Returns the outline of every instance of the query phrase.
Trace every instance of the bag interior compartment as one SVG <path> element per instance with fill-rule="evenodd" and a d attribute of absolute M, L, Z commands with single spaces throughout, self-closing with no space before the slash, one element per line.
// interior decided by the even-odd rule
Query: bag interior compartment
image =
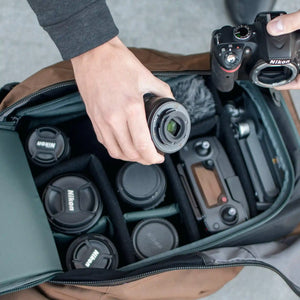
<path fill-rule="evenodd" d="M 113 241 L 121 256 L 119 267 L 122 268 L 133 263 L 138 267 L 141 262 L 135 252 L 131 235 L 136 225 L 143 220 L 162 218 L 170 222 L 178 232 L 179 240 L 177 248 L 158 255 L 156 260 L 161 261 L 166 257 L 198 249 L 213 241 L 223 240 L 231 236 L 233 232 L 237 232 L 239 227 L 247 229 L 247 223 L 261 214 L 268 211 L 280 193 L 282 188 L 291 189 L 292 183 L 286 182 L 285 177 L 286 171 L 273 141 L 269 136 L 270 129 L 266 128 L 257 107 L 246 97 L 243 88 L 236 89 L 233 94 L 221 95 L 217 93 L 211 85 L 209 78 L 196 75 L 182 75 L 173 77 L 159 74 L 159 77 L 169 83 L 177 100 L 185 105 L 190 113 L 193 124 L 190 139 L 215 138 L 221 142 L 229 159 L 235 174 L 239 179 L 246 197 L 250 212 L 249 220 L 237 225 L 229 225 L 228 229 L 214 233 L 209 233 L 202 218 L 197 219 L 187 191 L 178 168 L 182 163 L 179 153 L 165 156 L 165 162 L 159 166 L 166 178 L 166 194 L 164 200 L 157 206 L 146 210 L 128 205 L 121 198 L 116 182 L 117 175 L 126 163 L 109 157 L 107 151 L 96 139 L 91 123 L 85 113 L 77 93 L 69 95 L 66 99 L 57 99 L 55 107 L 51 107 L 51 102 L 18 111 L 19 122 L 17 129 L 27 154 L 28 137 L 33 130 L 40 126 L 54 126 L 63 132 L 68 138 L 70 146 L 70 154 L 65 160 L 54 166 L 47 168 L 37 165 L 29 159 L 30 167 L 38 188 L 42 197 L 45 185 L 54 178 L 62 174 L 82 173 L 93 181 L 99 189 L 104 205 L 102 216 L 99 220 L 88 232 L 93 233 L 101 233 Z M 271 173 L 274 183 L 278 189 L 276 194 L 263 209 L 257 207 L 258 199 L 256 188 L 253 184 L 244 155 L 241 151 L 237 134 L 236 123 L 251 122 L 256 130 L 257 140 Z M 65 256 L 68 246 L 78 236 L 59 233 L 53 231 L 59 253 L 64 267 Z M 155 261 L 150 257 L 143 260 L 147 264 Z M 74 112 L 71 105 L 74 99 L 75 109 L 74 118 L 70 112 Z M 185 98 L 183 90 L 189 93 Z M 189 99 L 185 103 L 179 99 Z M 196 245 L 197 241 L 202 241 L 201 245 Z M 217 176 L 224 176 L 220 172 Z M 194 106 L 195 102 L 200 105 Z M 234 193 L 233 189 L 230 194 Z"/>

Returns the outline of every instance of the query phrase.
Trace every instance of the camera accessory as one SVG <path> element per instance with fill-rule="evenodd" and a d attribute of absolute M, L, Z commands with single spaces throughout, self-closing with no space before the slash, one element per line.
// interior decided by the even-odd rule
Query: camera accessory
<path fill-rule="evenodd" d="M 136 225 L 132 233 L 132 237 L 134 248 L 138 257 L 142 259 L 156 255 L 173 249 L 177 247 L 179 242 L 178 234 L 174 226 L 168 221 L 164 219 L 160 218 L 153 218 L 151 219 L 143 220 Z"/>
<path fill-rule="evenodd" d="M 279 190 L 275 183 L 274 178 L 269 165 L 268 160 L 273 163 L 274 160 L 272 158 L 268 158 L 263 150 L 257 134 L 254 122 L 249 119 L 243 122 L 239 122 L 235 124 L 236 136 L 243 156 L 258 200 L 257 207 L 258 210 L 264 210 L 270 206 L 274 201 L 279 192 Z"/>
<path fill-rule="evenodd" d="M 236 27 L 225 26 L 220 29 L 213 32 L 211 46 L 211 55 L 212 81 L 219 90 L 223 92 L 228 92 L 232 90 L 234 85 L 234 81 L 238 79 L 250 79 L 256 84 L 263 87 L 270 88 L 286 84 L 295 79 L 299 71 L 299 62 L 300 30 L 288 34 L 277 36 L 272 36 L 268 34 L 266 26 L 269 21 L 280 15 L 285 14 L 285 12 L 263 12 L 258 14 L 253 24 L 247 25 L 240 25 Z"/>
<path fill-rule="evenodd" d="M 224 150 L 217 138 L 213 137 L 206 137 L 189 141 L 183 149 L 179 152 L 180 158 L 183 164 L 178 166 L 179 173 L 196 218 L 198 221 L 203 220 L 208 231 L 212 233 L 226 229 L 233 225 L 241 223 L 249 218 L 249 209 L 243 189 L 239 179 L 235 174 Z"/>
<path fill-rule="evenodd" d="M 192 124 L 204 121 L 215 116 L 216 112 L 215 101 L 213 96 L 211 92 L 206 85 L 204 78 L 200 75 L 196 74 L 197 75 L 181 75 L 174 77 L 172 77 L 166 81 L 169 85 L 175 98 L 179 102 L 184 106 L 188 113 Z"/>
<path fill-rule="evenodd" d="M 169 98 L 162 98 L 149 93 L 144 95 L 145 108 L 147 121 L 152 139 L 154 144 L 158 150 L 164 153 L 174 153 L 181 149 L 187 141 L 191 130 L 191 122 L 187 110 L 179 103 L 173 99 Z"/>
<path fill-rule="evenodd" d="M 88 268 L 111 269 L 116 269 L 118 265 L 119 260 L 117 251 L 113 243 L 106 237 L 100 234 L 86 234 L 75 239 L 70 245 L 67 251 L 66 258 L 66 265 L 68 270 L 77 269 Z"/>
<path fill-rule="evenodd" d="M 166 180 L 163 172 L 159 166 L 155 165 L 151 165 L 147 166 L 136 163 L 126 163 L 119 171 L 116 181 L 118 191 L 123 201 L 133 206 L 144 209 L 150 209 L 155 207 L 161 203 L 164 199 L 166 190 Z"/>
<path fill-rule="evenodd" d="M 68 139 L 63 132 L 56 128 L 48 126 L 44 126 L 35 129 L 29 136 L 26 143 L 28 156 L 30 157 L 31 161 L 39 166 L 46 167 L 51 166 L 63 160 L 68 156 L 70 152 L 70 148 Z"/>
<path fill-rule="evenodd" d="M 46 187 L 43 194 L 43 198 L 44 204 L 48 218 L 54 230 L 67 234 L 78 234 L 88 230 L 97 222 L 101 215 L 103 208 L 103 204 L 99 193 L 95 185 L 88 179 L 79 175 L 66 175 L 53 179 Z"/>

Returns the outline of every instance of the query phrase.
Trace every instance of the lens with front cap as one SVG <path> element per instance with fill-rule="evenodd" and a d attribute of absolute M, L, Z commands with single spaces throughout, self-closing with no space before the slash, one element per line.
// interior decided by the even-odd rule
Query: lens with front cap
<path fill-rule="evenodd" d="M 93 268 L 104 269 L 116 269 L 118 265 L 119 259 L 117 250 L 113 243 L 106 237 L 100 234 L 87 234 L 79 237 L 72 242 L 67 251 L 66 258 L 66 265 L 68 270 L 77 269 Z"/>
<path fill-rule="evenodd" d="M 103 203 L 97 188 L 89 179 L 78 174 L 68 174 L 53 179 L 46 187 L 42 196 L 48 219 L 50 223 L 55 231 L 67 234 L 78 234 L 87 231 L 94 226 L 101 216 L 103 208 Z"/>
<path fill-rule="evenodd" d="M 60 162 L 69 156 L 70 150 L 69 140 L 62 131 L 55 127 L 51 126 L 42 126 L 33 130 L 27 139 L 26 144 L 26 151 L 31 161 L 35 164 L 39 166 L 46 167 L 52 166 Z"/>

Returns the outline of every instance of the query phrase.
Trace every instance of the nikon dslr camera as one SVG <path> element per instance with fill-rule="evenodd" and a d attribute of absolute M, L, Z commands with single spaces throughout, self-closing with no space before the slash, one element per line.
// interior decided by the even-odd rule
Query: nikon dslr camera
<path fill-rule="evenodd" d="M 262 12 L 256 16 L 254 24 L 246 25 L 240 25 L 236 27 L 225 26 L 220 29 L 213 32 L 211 46 L 211 59 L 212 79 L 217 89 L 223 92 L 228 92 L 232 90 L 236 79 L 246 80 L 250 79 L 257 85 L 268 88 L 286 84 L 294 80 L 298 74 L 300 67 L 300 30 L 291 33 L 278 36 L 272 36 L 268 34 L 266 26 L 269 21 L 280 15 L 285 14 L 285 12 Z"/>

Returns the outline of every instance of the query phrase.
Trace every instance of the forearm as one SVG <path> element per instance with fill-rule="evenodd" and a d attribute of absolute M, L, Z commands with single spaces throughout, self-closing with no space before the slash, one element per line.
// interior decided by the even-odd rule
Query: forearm
<path fill-rule="evenodd" d="M 28 0 L 28 2 L 36 14 L 40 24 L 48 33 L 58 48 L 64 60 L 77 56 L 106 42 L 114 37 L 118 34 L 118 30 L 114 22 L 107 6 L 105 0 L 92 0 L 88 1 L 76 0 Z"/>

